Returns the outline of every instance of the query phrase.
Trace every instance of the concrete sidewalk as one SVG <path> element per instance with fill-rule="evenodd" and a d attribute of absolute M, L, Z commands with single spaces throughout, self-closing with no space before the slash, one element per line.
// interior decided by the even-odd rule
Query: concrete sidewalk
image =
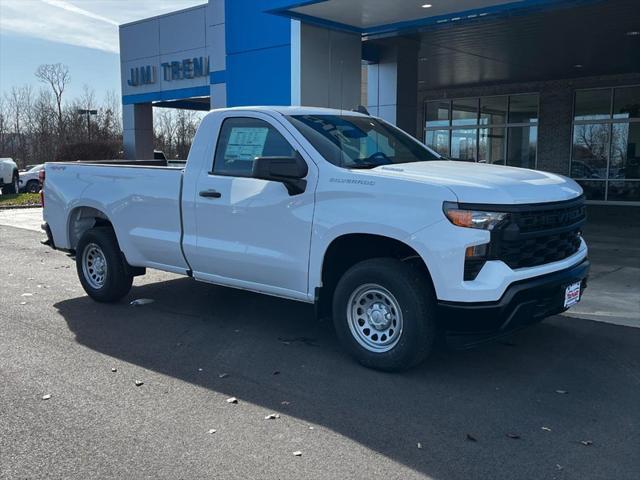
<path fill-rule="evenodd" d="M 640 327 L 640 211 L 639 207 L 588 206 L 588 222 L 584 229 L 584 236 L 589 248 L 589 256 L 592 262 L 588 288 L 581 302 L 564 315 L 628 326 Z"/>
<path fill-rule="evenodd" d="M 43 212 L 42 208 L 21 208 L 19 209 L 0 209 L 0 225 L 8 226 L 41 232 L 41 225 L 43 221 Z"/>

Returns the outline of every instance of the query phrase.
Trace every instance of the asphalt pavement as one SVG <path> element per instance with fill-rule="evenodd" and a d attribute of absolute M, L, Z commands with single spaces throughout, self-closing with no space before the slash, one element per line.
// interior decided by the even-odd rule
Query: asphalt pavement
<path fill-rule="evenodd" d="M 312 306 L 199 283 L 187 278 L 154 271 L 136 279 L 130 297 L 114 306 L 95 303 L 84 294 L 77 279 L 73 259 L 40 245 L 41 232 L 0 225 L 0 479 L 42 478 L 265 479 L 425 478 L 442 479 L 638 479 L 640 466 L 640 329 L 567 316 L 556 316 L 505 341 L 463 352 L 440 349 L 423 366 L 403 374 L 386 374 L 361 368 L 341 351 L 330 325 L 314 321 Z M 150 299 L 154 302 L 131 307 L 134 299 Z M 275 412 L 280 418 L 264 419 Z"/>

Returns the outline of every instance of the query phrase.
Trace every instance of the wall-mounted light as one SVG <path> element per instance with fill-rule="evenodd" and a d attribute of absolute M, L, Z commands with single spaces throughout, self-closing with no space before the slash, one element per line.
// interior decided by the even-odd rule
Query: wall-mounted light
<path fill-rule="evenodd" d="M 430 8 L 433 6 L 430 4 L 423 4 L 422 3 L 421 8 Z"/>
<path fill-rule="evenodd" d="M 640 36 L 640 31 L 628 31 L 624 34 L 627 36 L 631 37 Z"/>

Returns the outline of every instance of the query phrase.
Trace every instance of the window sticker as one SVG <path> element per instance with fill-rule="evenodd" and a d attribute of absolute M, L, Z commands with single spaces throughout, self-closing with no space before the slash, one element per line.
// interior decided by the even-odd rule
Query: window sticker
<path fill-rule="evenodd" d="M 268 133 L 268 127 L 233 127 L 230 134 L 225 156 L 225 160 L 251 160 L 262 155 Z"/>

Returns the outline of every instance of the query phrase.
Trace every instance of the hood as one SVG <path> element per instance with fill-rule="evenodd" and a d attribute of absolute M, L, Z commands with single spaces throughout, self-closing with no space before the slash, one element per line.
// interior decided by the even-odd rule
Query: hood
<path fill-rule="evenodd" d="M 459 203 L 508 204 L 545 203 L 572 199 L 582 194 L 582 189 L 576 182 L 564 176 L 542 171 L 480 163 L 456 161 L 428 161 L 376 167 L 369 171 L 375 174 L 415 181 L 435 184 L 449 188 L 457 196 Z"/>

